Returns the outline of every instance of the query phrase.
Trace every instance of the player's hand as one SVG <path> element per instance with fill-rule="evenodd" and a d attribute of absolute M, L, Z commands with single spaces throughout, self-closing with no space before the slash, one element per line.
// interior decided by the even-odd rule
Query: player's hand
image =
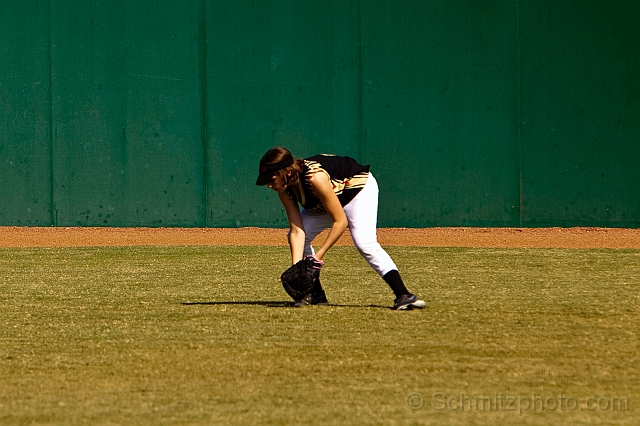
<path fill-rule="evenodd" d="M 312 268 L 316 270 L 321 270 L 325 263 L 325 262 L 319 259 L 312 255 L 310 255 L 306 257 L 305 258 L 306 261 L 310 261 L 311 265 Z"/>

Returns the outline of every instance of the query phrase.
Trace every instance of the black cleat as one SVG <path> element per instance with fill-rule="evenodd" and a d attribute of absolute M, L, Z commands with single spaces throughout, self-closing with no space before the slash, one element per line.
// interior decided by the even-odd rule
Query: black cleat
<path fill-rule="evenodd" d="M 318 306 L 328 306 L 328 301 L 323 291 L 321 294 L 312 295 L 308 295 L 293 304 L 294 307 L 301 307 L 313 305 Z"/>
<path fill-rule="evenodd" d="M 300 300 L 293 303 L 293 307 L 301 307 L 310 305 L 311 297 L 311 295 L 309 294 Z"/>
<path fill-rule="evenodd" d="M 308 302 L 312 305 L 326 306 L 328 305 L 328 301 L 324 292 L 325 291 L 321 291 L 321 293 L 313 294 L 311 296 Z"/>
<path fill-rule="evenodd" d="M 418 298 L 418 297 L 412 294 L 404 294 L 395 299 L 393 310 L 410 310 L 416 308 L 421 309 L 426 307 L 426 303 Z"/>

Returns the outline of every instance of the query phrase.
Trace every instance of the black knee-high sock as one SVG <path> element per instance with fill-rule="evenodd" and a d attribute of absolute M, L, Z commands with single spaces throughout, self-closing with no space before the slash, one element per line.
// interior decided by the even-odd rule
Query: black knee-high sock
<path fill-rule="evenodd" d="M 383 276 L 383 278 L 391 288 L 395 295 L 398 297 L 404 294 L 410 294 L 406 287 L 398 271 L 396 270 L 391 270 Z"/>
<path fill-rule="evenodd" d="M 313 296 L 317 296 L 325 293 L 324 292 L 320 280 L 320 271 L 317 271 L 314 275 L 314 284 L 312 290 L 312 294 Z"/>

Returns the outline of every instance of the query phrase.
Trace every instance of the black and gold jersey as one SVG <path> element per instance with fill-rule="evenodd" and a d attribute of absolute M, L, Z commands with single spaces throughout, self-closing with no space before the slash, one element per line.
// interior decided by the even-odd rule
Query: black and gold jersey
<path fill-rule="evenodd" d="M 311 178 L 317 173 L 325 173 L 329 178 L 333 186 L 334 191 L 343 207 L 347 205 L 359 192 L 366 184 L 369 174 L 370 166 L 360 164 L 351 157 L 322 154 L 310 157 L 304 160 L 304 167 L 300 181 L 300 198 L 299 200 L 292 189 L 288 191 L 289 195 L 295 200 L 296 199 L 306 210 L 317 213 L 323 213 L 327 211 L 319 198 L 314 192 L 310 182 Z"/>

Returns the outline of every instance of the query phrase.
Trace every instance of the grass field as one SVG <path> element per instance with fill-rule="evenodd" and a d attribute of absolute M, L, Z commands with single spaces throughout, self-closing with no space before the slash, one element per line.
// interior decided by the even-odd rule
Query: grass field
<path fill-rule="evenodd" d="M 289 259 L 286 247 L 126 247 L 118 248 L 0 249 L 0 424 L 153 424 L 486 425 L 504 424 L 537 425 L 640 424 L 639 344 L 640 316 L 640 250 L 491 249 L 389 248 L 410 288 L 429 302 L 424 311 L 396 312 L 388 309 L 394 299 L 388 288 L 351 247 L 335 247 L 328 255 L 322 279 L 332 306 L 291 308 L 277 278 Z"/>

